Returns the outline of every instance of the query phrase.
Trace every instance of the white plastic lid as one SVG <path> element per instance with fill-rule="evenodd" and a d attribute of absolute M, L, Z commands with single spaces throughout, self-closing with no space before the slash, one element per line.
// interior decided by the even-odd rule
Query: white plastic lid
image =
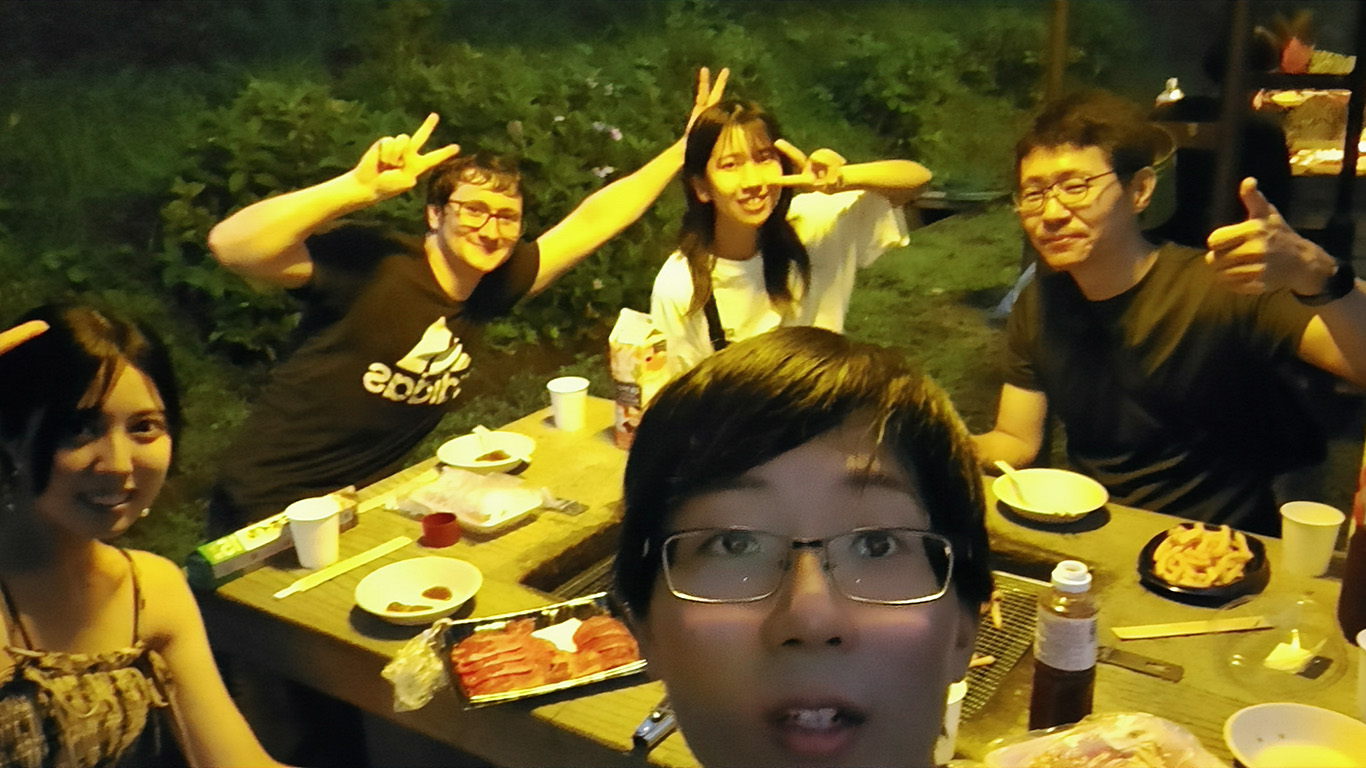
<path fill-rule="evenodd" d="M 1051 579 L 1053 588 L 1059 591 L 1071 593 L 1078 593 L 1087 591 L 1091 584 L 1092 578 L 1087 566 L 1082 562 L 1074 560 L 1065 560 L 1058 563 L 1052 572 Z"/>

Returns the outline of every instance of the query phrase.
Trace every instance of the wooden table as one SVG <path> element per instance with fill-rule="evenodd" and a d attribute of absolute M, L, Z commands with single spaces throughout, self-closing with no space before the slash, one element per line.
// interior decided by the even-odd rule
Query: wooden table
<path fill-rule="evenodd" d="M 1236 633 L 1142 640 L 1119 641 L 1109 629 L 1114 626 L 1219 618 L 1219 609 L 1180 604 L 1150 592 L 1137 581 L 1138 552 L 1153 536 L 1182 521 L 1169 516 L 1111 505 L 1064 529 L 1032 524 L 1004 513 L 992 502 L 987 517 L 993 552 L 1003 569 L 1047 580 L 1047 571 L 1057 560 L 1080 559 L 1092 567 L 1099 606 L 1099 643 L 1183 666 L 1184 676 L 1179 684 L 1106 664 L 1098 665 L 1095 693 L 1095 711 L 1141 711 L 1159 715 L 1188 728 L 1213 754 L 1232 761 L 1221 732 L 1228 716 L 1244 706 L 1268 700 L 1230 677 L 1223 664 L 1235 642 L 1244 636 Z M 1026 653 L 981 713 L 961 724 L 958 748 L 963 755 L 980 759 L 993 739 L 1027 730 L 1033 654 Z M 1278 572 L 1280 540 L 1264 539 L 1273 575 L 1266 589 L 1249 606 L 1267 609 L 1305 594 L 1314 600 L 1333 618 L 1339 590 L 1338 579 L 1289 576 Z M 1333 685 L 1306 695 L 1298 700 L 1355 716 L 1355 683 L 1359 653 L 1345 654 L 1346 673 Z"/>
<path fill-rule="evenodd" d="M 448 689 L 417 712 L 393 713 L 391 685 L 378 674 L 393 654 L 421 629 L 388 625 L 354 607 L 352 594 L 359 580 L 382 565 L 415 556 L 436 554 L 461 558 L 477 565 L 486 577 L 481 591 L 455 618 L 488 616 L 553 603 L 543 591 L 614 551 L 624 454 L 610 442 L 611 402 L 590 397 L 587 430 L 577 433 L 558 432 L 542 410 L 505 427 L 537 439 L 536 455 L 521 477 L 560 496 L 585 503 L 589 508 L 575 517 L 542 510 L 535 519 L 498 537 L 482 540 L 467 537 L 449 549 L 431 550 L 412 544 L 304 593 L 277 600 L 271 595 L 304 574 L 289 551 L 200 601 L 215 646 L 435 740 L 501 766 L 575 765 L 636 766 L 644 761 L 629 754 L 631 732 L 662 695 L 662 686 L 637 675 L 601 689 L 466 711 Z M 1220 735 L 1224 718 L 1257 698 L 1223 676 L 1214 663 L 1229 635 L 1115 643 L 1109 626 L 1211 617 L 1214 610 L 1181 605 L 1148 593 L 1137 582 L 1132 563 L 1144 542 L 1177 521 L 1162 515 L 1113 507 L 1091 516 L 1081 530 L 1039 529 L 1009 520 L 993 507 L 987 520 L 1001 567 L 1028 575 L 1044 575 L 1054 561 L 1072 556 L 1093 564 L 1101 607 L 1102 642 L 1183 665 L 1186 677 L 1179 685 L 1102 664 L 1095 687 L 1097 711 L 1151 711 L 1188 727 L 1215 753 L 1228 758 Z M 991 740 L 1025 730 L 1031 664 L 1027 653 L 983 711 L 961 724 L 959 749 L 964 756 L 980 758 Z M 342 535 L 342 558 L 400 535 L 420 537 L 419 523 L 381 507 L 364 512 L 357 527 Z M 1263 598 L 1306 592 L 1330 609 L 1336 600 L 1337 582 L 1331 579 L 1289 579 L 1276 574 Z M 434 472 L 432 459 L 362 491 L 361 502 L 400 494 Z M 1355 656 L 1345 678 L 1309 701 L 1352 714 Z M 675 733 L 649 754 L 649 763 L 670 766 L 696 765 L 681 736 Z M 1267 544 L 1274 565 L 1279 543 L 1272 541 Z"/>

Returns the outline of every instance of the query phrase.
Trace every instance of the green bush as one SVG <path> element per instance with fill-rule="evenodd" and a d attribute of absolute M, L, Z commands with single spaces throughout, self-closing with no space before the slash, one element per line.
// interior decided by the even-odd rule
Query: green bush
<path fill-rule="evenodd" d="M 854 162 L 889 156 L 910 157 L 932 168 L 940 186 L 976 189 L 1008 184 L 1010 144 L 1038 96 L 1049 6 L 1032 0 L 990 2 L 765 0 L 517 0 L 499 7 L 472 0 L 349 0 L 345 3 L 225 0 L 196 3 L 79 4 L 89 12 L 70 14 L 71 4 L 0 3 L 0 26 L 9 44 L 0 53 L 9 88 L 0 90 L 0 314 L 6 319 L 42 301 L 92 296 L 152 320 L 169 334 L 187 395 L 191 423 L 179 452 L 180 471 L 159 505 L 163 521 L 139 526 L 135 542 L 179 558 L 197 537 L 201 498 L 218 453 L 295 325 L 296 304 L 282 291 L 252 286 L 218 266 L 206 250 L 207 231 L 228 214 L 264 197 L 316 183 L 347 170 L 376 137 L 412 131 L 431 110 L 443 118 L 432 141 L 514 156 L 524 169 L 527 237 L 540 235 L 597 188 L 643 164 L 676 139 L 686 117 L 697 67 L 731 67 L 730 96 L 758 101 L 779 118 L 790 141 L 806 150 L 829 146 Z M 674 244 L 682 203 L 677 183 L 637 223 L 486 333 L 486 342 L 518 352 L 507 370 L 569 360 L 596 345 L 620 306 L 646 307 L 652 277 Z M 1124 3 L 1073 3 L 1069 75 L 1092 84 L 1113 84 L 1140 45 Z M 472 396 L 443 428 L 464 429 L 475 419 L 495 424 L 540 403 L 542 372 L 537 366 Z M 415 192 L 367 209 L 358 218 L 416 233 L 422 227 L 420 195 Z M 573 366 L 601 375 L 600 359 L 584 356 Z"/>

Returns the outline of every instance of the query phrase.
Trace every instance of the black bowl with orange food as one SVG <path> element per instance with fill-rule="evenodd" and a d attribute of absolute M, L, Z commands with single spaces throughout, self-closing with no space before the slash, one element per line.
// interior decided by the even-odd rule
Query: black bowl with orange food
<path fill-rule="evenodd" d="M 1264 544 L 1254 535 L 1244 534 L 1251 559 L 1244 564 L 1242 577 L 1228 584 L 1205 587 L 1188 586 L 1169 582 L 1156 573 L 1154 556 L 1159 546 L 1174 529 L 1169 529 L 1158 534 L 1148 541 L 1139 554 L 1137 562 L 1140 584 L 1160 596 L 1187 604 L 1208 607 L 1217 607 L 1243 596 L 1260 593 L 1268 584 L 1270 577 L 1270 568 Z M 1198 523 L 1183 523 L 1175 528 L 1193 529 Z"/>

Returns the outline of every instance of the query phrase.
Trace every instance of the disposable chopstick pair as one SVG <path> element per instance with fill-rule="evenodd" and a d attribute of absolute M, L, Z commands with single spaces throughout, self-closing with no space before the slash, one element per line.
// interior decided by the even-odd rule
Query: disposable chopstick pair
<path fill-rule="evenodd" d="M 412 543 L 413 539 L 407 536 L 399 536 L 382 544 L 304 576 L 274 594 L 275 599 L 280 599 L 296 593 L 308 590 L 344 573 Z"/>

